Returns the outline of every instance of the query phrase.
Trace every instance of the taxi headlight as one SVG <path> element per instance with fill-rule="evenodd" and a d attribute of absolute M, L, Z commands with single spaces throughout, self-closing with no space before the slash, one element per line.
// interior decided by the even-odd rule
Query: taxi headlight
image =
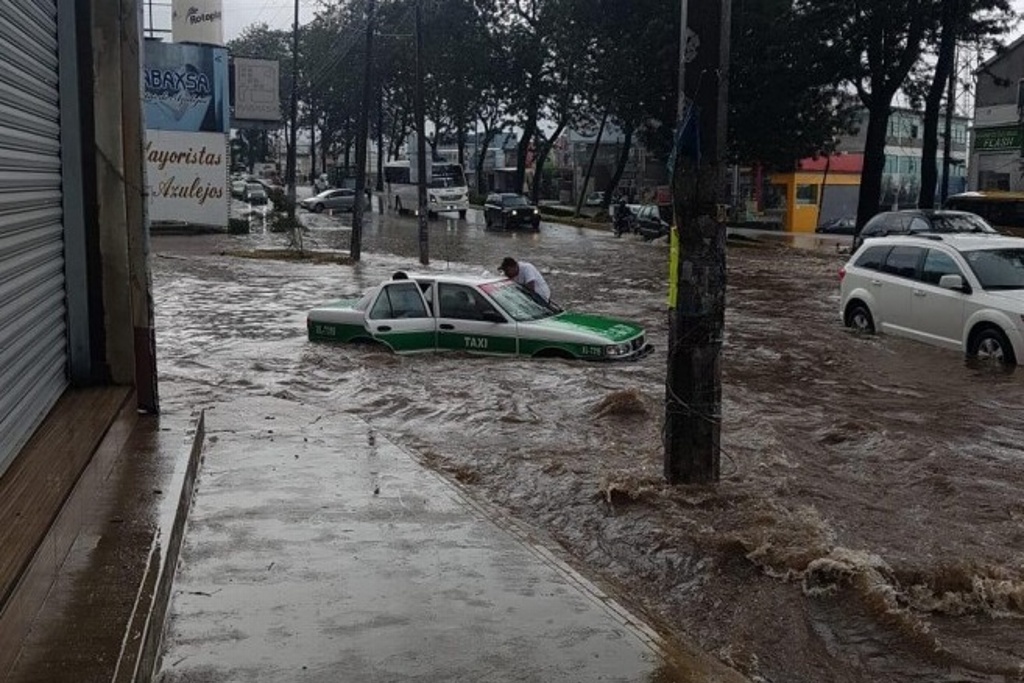
<path fill-rule="evenodd" d="M 512 216 L 517 216 L 518 214 L 517 210 L 512 210 L 511 213 Z"/>
<path fill-rule="evenodd" d="M 628 343 L 623 343 L 619 344 L 607 345 L 605 348 L 606 355 L 611 356 L 618 356 L 627 355 L 631 350 L 631 345 Z"/>
<path fill-rule="evenodd" d="M 430 202 L 435 203 L 438 201 L 437 196 L 433 195 L 431 195 L 430 198 Z"/>

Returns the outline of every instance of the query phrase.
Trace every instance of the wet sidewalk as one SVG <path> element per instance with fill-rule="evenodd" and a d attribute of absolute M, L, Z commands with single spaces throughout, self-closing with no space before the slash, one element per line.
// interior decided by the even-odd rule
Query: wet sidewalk
<path fill-rule="evenodd" d="M 466 495 L 354 416 L 271 397 L 241 399 L 206 410 L 207 443 L 169 613 L 162 663 L 155 680 L 174 682 L 333 681 L 737 681 L 741 679 L 703 655 L 669 657 L 659 636 L 596 586 L 569 568 L 549 545 Z"/>

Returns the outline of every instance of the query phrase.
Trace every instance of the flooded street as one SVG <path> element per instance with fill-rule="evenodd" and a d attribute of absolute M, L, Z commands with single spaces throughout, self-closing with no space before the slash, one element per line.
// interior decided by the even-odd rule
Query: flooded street
<path fill-rule="evenodd" d="M 283 243 L 281 235 L 155 236 L 151 246 L 163 410 L 199 409 L 226 396 L 273 396 L 309 406 L 328 406 L 358 415 L 480 498 L 553 535 L 591 576 L 616 585 L 666 634 L 685 634 L 715 656 L 758 680 L 781 683 L 835 681 L 1016 681 L 1024 669 L 1024 371 L 1003 372 L 967 364 L 959 355 L 895 338 L 853 336 L 837 321 L 839 255 L 776 245 L 730 246 L 724 369 L 722 482 L 713 488 L 667 487 L 662 482 L 661 430 L 664 420 L 666 245 L 614 238 L 610 233 L 544 224 L 539 234 L 487 233 L 477 212 L 468 220 L 431 223 L 431 271 L 493 272 L 506 254 L 538 265 L 561 306 L 644 323 L 656 352 L 636 363 L 600 364 L 551 360 L 481 358 L 458 354 L 407 356 L 306 341 L 305 312 L 325 300 L 358 293 L 399 269 L 419 271 L 415 218 L 375 220 L 363 236 L 364 262 L 352 267 L 237 258 L 223 252 Z M 307 248 L 348 249 L 347 220 L 315 215 Z"/>

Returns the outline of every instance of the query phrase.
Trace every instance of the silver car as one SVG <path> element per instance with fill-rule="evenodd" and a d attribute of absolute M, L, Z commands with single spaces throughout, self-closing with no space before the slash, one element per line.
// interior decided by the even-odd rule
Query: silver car
<path fill-rule="evenodd" d="M 351 189 L 329 189 L 301 201 L 300 206 L 305 209 L 318 213 L 325 210 L 344 211 L 352 211 L 354 206 L 355 192 Z"/>

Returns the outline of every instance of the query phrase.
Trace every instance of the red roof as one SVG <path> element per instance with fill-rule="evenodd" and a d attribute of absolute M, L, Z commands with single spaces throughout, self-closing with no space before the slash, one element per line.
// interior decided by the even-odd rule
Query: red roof
<path fill-rule="evenodd" d="M 799 171 L 818 172 L 824 172 L 827 164 L 830 173 L 861 173 L 863 169 L 863 154 L 855 153 L 851 154 L 839 154 L 831 156 L 830 164 L 827 157 L 809 158 L 801 160 L 797 165 Z"/>

